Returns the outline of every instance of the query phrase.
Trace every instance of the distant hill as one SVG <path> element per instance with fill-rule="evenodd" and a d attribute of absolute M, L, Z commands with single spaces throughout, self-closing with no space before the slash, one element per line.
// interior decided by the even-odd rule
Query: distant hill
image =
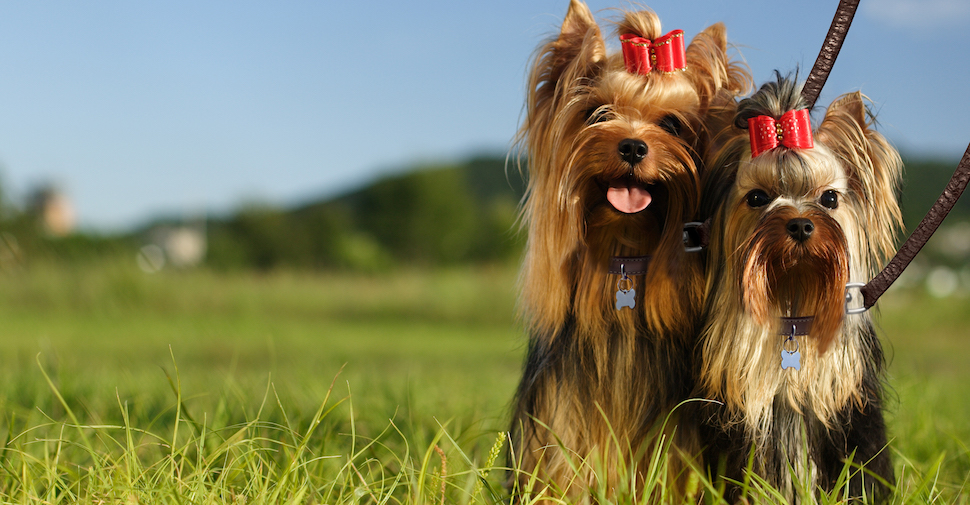
<path fill-rule="evenodd" d="M 459 164 L 422 166 L 398 175 L 389 176 L 349 193 L 288 209 L 261 207 L 246 208 L 224 220 L 210 221 L 208 264 L 219 267 L 244 267 L 271 268 L 282 265 L 326 268 L 379 269 L 401 264 L 439 265 L 466 262 L 505 261 L 518 255 L 522 245 L 514 226 L 518 202 L 524 191 L 523 179 L 514 168 L 506 171 L 504 157 L 481 156 Z"/>

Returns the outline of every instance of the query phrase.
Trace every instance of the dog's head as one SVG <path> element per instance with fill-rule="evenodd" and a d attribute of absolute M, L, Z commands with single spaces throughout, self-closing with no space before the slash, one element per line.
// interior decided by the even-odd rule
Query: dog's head
<path fill-rule="evenodd" d="M 657 293 L 657 301 L 643 300 L 637 304 L 655 329 L 670 325 L 686 301 L 679 276 L 688 260 L 683 257 L 682 224 L 695 216 L 699 198 L 699 180 L 695 157 L 698 142 L 705 138 L 704 117 L 722 90 L 742 91 L 749 83 L 746 72 L 728 62 L 724 27 L 716 24 L 695 37 L 675 64 L 650 59 L 649 70 L 625 60 L 622 50 L 609 55 L 601 31 L 588 8 L 579 0 L 572 1 L 558 36 L 540 48 L 530 76 L 525 121 L 518 137 L 528 156 L 529 185 L 522 215 L 530 236 L 524 273 L 524 306 L 532 324 L 553 331 L 561 326 L 571 309 L 581 322 L 601 320 L 599 313 L 609 309 L 614 280 L 606 275 L 611 256 L 652 256 L 652 264 L 643 282 L 648 287 L 637 291 Z M 638 45 L 683 44 L 683 33 L 671 32 L 665 39 L 658 17 L 650 11 L 628 12 L 616 25 L 616 41 L 633 38 Z"/>
<path fill-rule="evenodd" d="M 811 333 L 821 353 L 827 349 L 843 323 L 846 282 L 867 280 L 891 253 L 901 220 L 896 194 L 902 167 L 899 156 L 872 127 L 871 118 L 861 93 L 843 95 L 830 106 L 813 137 L 801 93 L 801 85 L 779 75 L 777 81 L 767 83 L 754 95 L 739 104 L 736 126 L 749 126 L 748 132 L 735 127 L 736 138 L 726 156 L 712 164 L 727 172 L 727 177 L 713 178 L 706 195 L 717 195 L 721 183 L 720 208 L 714 224 L 726 286 L 736 289 L 744 309 L 761 325 L 775 325 L 780 316 L 814 316 Z M 768 127 L 767 139 L 778 146 L 765 149 L 757 138 Z M 799 125 L 795 119 L 799 113 L 803 119 Z M 796 141 L 798 134 L 809 140 Z"/>

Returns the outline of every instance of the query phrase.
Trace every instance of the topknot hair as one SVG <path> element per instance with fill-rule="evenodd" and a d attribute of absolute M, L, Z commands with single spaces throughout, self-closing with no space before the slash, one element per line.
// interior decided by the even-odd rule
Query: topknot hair
<path fill-rule="evenodd" d="M 624 12 L 624 16 L 622 20 L 618 21 L 616 31 L 618 36 L 623 35 L 630 34 L 649 39 L 656 39 L 662 35 L 661 28 L 661 23 L 657 14 L 650 10 L 643 10 L 632 12 Z"/>
<path fill-rule="evenodd" d="M 762 115 L 767 115 L 777 119 L 790 110 L 808 109 L 809 105 L 802 94 L 804 82 L 799 82 L 797 70 L 794 76 L 790 74 L 783 76 L 777 69 L 775 72 L 776 80 L 767 82 L 752 96 L 740 101 L 735 119 L 735 126 L 742 129 L 748 129 L 747 119 Z"/>

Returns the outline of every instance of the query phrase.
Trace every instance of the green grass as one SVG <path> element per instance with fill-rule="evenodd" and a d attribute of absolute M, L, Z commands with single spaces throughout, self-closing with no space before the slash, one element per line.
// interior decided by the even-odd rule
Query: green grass
<path fill-rule="evenodd" d="M 497 503 L 504 498 L 501 488 L 504 442 L 496 434 L 505 429 L 508 405 L 520 374 L 524 338 L 514 316 L 515 267 L 486 267 L 364 275 L 279 272 L 264 274 L 221 274 L 203 270 L 146 275 L 124 261 L 73 268 L 51 265 L 0 274 L 0 469 L 0 503 L 439 503 L 443 492 L 447 503 Z M 882 335 L 891 355 L 890 427 L 900 476 L 899 503 L 966 503 L 970 465 L 970 403 L 965 400 L 970 392 L 970 315 L 968 298 L 934 300 L 901 290 L 880 300 Z M 752 501 L 771 501 L 770 490 L 752 491 Z"/>

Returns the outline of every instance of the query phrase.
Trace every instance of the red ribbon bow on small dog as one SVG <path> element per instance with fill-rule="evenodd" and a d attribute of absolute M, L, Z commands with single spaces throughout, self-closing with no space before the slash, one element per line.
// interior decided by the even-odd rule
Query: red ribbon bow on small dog
<path fill-rule="evenodd" d="M 647 39 L 633 34 L 625 34 L 620 36 L 622 51 L 627 71 L 634 74 L 646 75 L 655 68 L 663 72 L 669 72 L 686 69 L 686 58 L 682 30 L 674 30 L 663 36 L 654 40 Z"/>
<path fill-rule="evenodd" d="M 813 147 L 813 141 L 809 113 L 807 109 L 789 111 L 782 115 L 780 119 L 776 121 L 773 117 L 763 115 L 747 119 L 751 146 L 751 154 L 752 158 L 781 145 L 790 148 L 797 148 L 808 149 Z"/>

